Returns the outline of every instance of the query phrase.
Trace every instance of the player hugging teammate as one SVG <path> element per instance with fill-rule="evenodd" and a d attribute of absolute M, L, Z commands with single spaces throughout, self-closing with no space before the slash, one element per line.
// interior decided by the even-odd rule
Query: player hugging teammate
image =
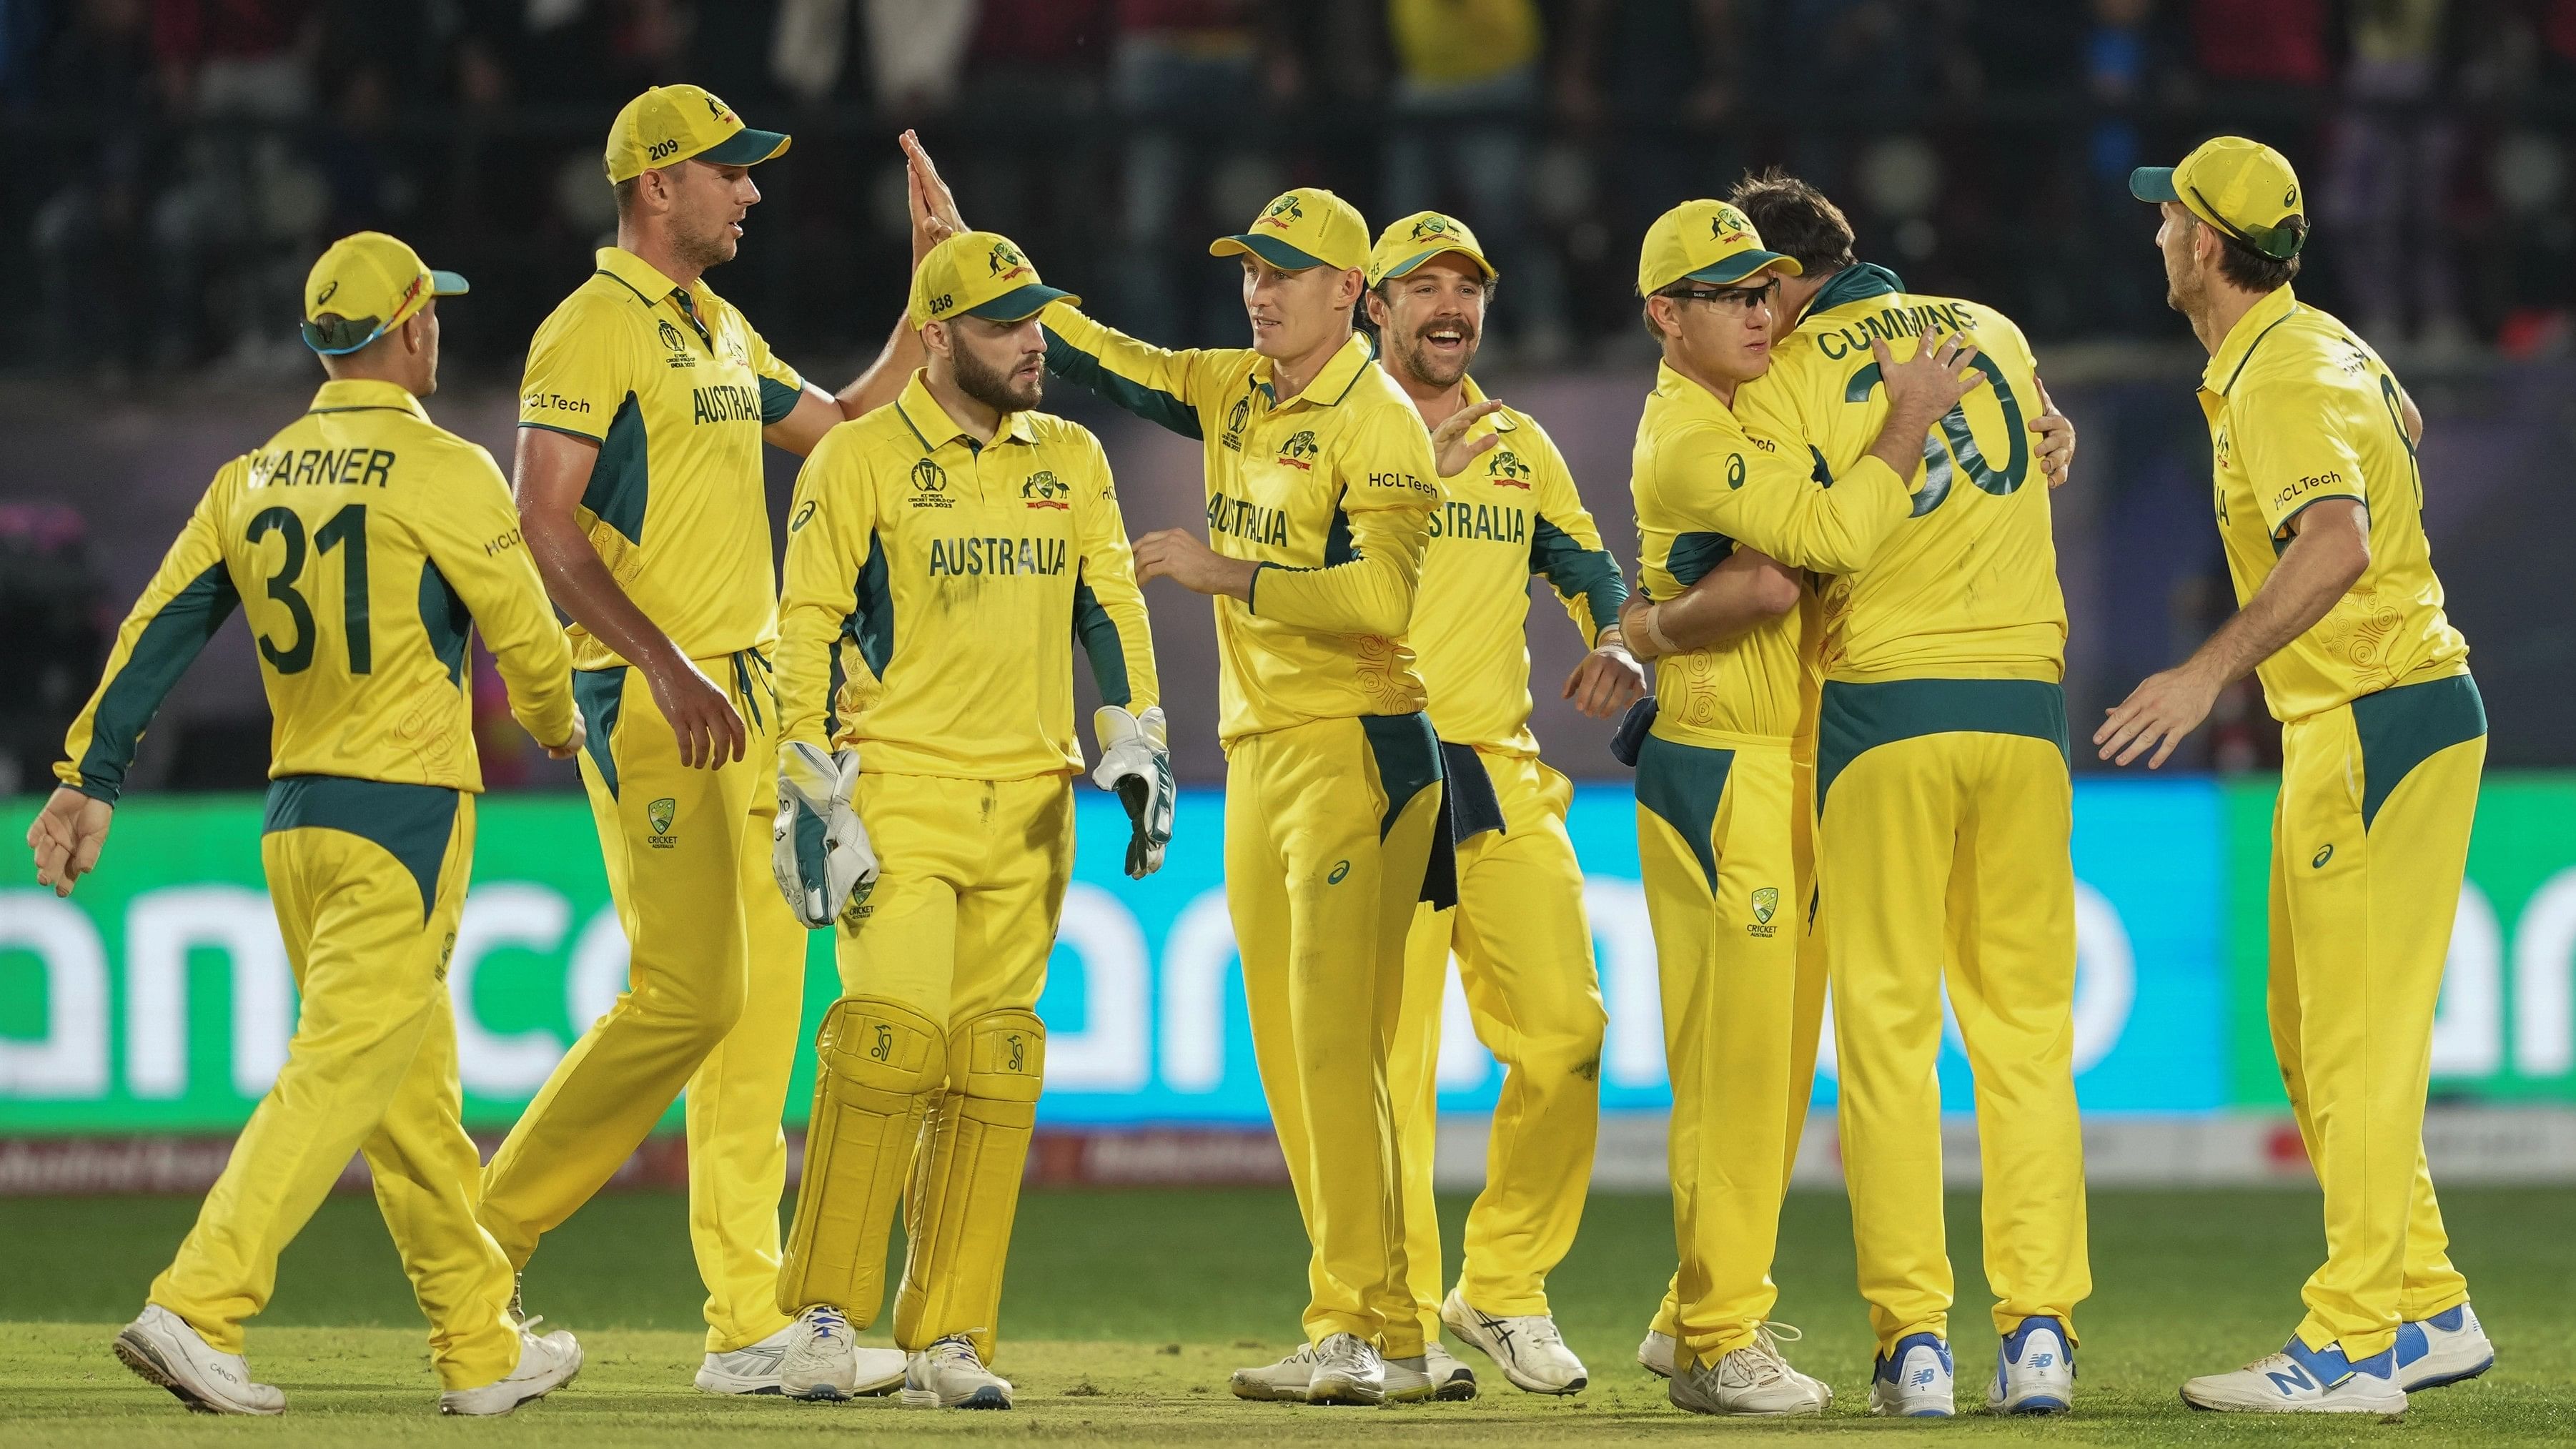
<path fill-rule="evenodd" d="M 2075 1308 L 2091 1290 L 2071 1046 L 2075 947 L 2064 632 L 2048 510 L 2074 450 L 2018 328 L 1982 303 L 1908 292 L 1814 187 L 1774 174 L 1666 212 L 1642 240 L 1637 293 L 1662 359 L 1633 453 L 1641 587 L 1632 598 L 1547 431 L 1469 376 L 1499 275 L 1462 219 L 1419 211 L 1377 235 L 1333 192 L 1298 187 L 1209 249 L 1240 266 L 1250 347 L 1168 352 L 1102 326 L 1005 236 L 973 230 L 907 134 L 914 265 L 906 313 L 875 365 L 835 396 L 808 385 L 703 278 L 736 252 L 758 165 L 788 148 L 695 86 L 661 86 L 625 107 L 607 143 L 619 238 L 535 336 L 522 392 L 515 507 L 489 455 L 430 424 L 442 298 L 465 284 L 373 232 L 336 243 L 308 279 L 302 331 L 330 377 L 304 417 L 221 471 L 126 622 L 30 836 L 41 881 L 66 894 L 97 863 L 141 729 L 224 617 L 248 615 L 276 725 L 262 858 L 304 1006 L 287 1062 L 117 1356 L 196 1410 L 282 1413 L 241 1353 L 279 1258 L 352 1152 L 363 1152 L 426 1319 L 443 1412 L 501 1414 L 572 1381 L 581 1348 L 523 1315 L 515 1274 L 686 1091 L 694 1246 L 708 1291 L 703 1391 L 1008 1410 L 997 1358 L 1006 1254 L 1045 1070 L 1038 1001 L 1072 871 L 1076 653 L 1097 684 L 1092 779 L 1128 810 L 1127 874 L 1157 870 L 1172 837 L 1174 783 L 1141 582 L 1165 577 L 1211 600 L 1228 781 L 1224 872 L 1263 1085 L 1312 1250 L 1298 1347 L 1230 1378 L 1238 1398 L 1349 1405 L 1475 1397 L 1449 1333 L 1527 1393 L 1575 1394 L 1590 1377 L 1550 1317 L 1545 1281 L 1574 1239 L 1592 1166 L 1604 1017 L 1561 776 L 1529 730 L 1528 580 L 1546 577 L 1590 648 L 1561 693 L 1621 729 L 1662 991 L 1678 1269 L 1638 1355 L 1682 1410 L 1739 1417 L 1821 1413 L 1833 1391 L 1784 1357 L 1771 1259 L 1832 983 L 1842 1152 L 1875 1351 L 1871 1412 L 1945 1418 L 1956 1410 L 1935 1067 L 1947 991 L 1976 1081 L 1995 1354 L 1984 1406 L 2045 1415 L 2074 1405 Z M 2094 736 L 2104 757 L 2161 763 L 2227 682 L 2256 671 L 2286 733 L 2274 876 L 2273 1036 L 2326 1196 L 2328 1255 L 2283 1352 L 2183 1389 L 2203 1409 L 2389 1413 L 2494 1361 L 2447 1248 L 2419 1137 L 2444 934 L 2414 903 L 2463 868 L 2485 719 L 2423 542 L 2416 408 L 2368 346 L 2290 291 L 2307 224 L 2287 161 L 2229 137 L 2132 182 L 2153 202 L 2172 299 L 2207 347 L 2217 518 L 2245 608 L 2185 665 L 2146 681 Z M 464 659 L 480 627 L 523 723 L 555 757 L 578 757 L 630 954 L 629 988 L 569 1052 L 487 1167 L 463 1132 L 446 966 L 471 864 L 476 768 Z M 1038 410 L 1049 370 L 1202 444 L 1209 528 L 1128 540 L 1106 455 L 1090 432 Z M 1441 998 L 1454 955 L 1474 1029 L 1506 1071 L 1461 1265 L 1445 1277 L 1431 1191 Z M 809 930 L 832 931 L 843 994 L 824 1012 L 802 1187 L 782 1254 L 783 1110 Z M 760 478 L 765 445 L 803 455 L 778 593 Z M 900 1203 L 908 1242 L 888 1350 L 856 1344 L 884 1308 L 886 1243 Z"/>

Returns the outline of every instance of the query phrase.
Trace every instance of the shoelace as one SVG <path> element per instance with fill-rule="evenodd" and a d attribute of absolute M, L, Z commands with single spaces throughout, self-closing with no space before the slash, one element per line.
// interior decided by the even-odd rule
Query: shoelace
<path fill-rule="evenodd" d="M 946 1362 L 962 1362 L 978 1369 L 982 1368 L 979 1356 L 967 1334 L 956 1334 L 936 1340 L 925 1352 L 934 1359 Z"/>
<path fill-rule="evenodd" d="M 825 1307 L 809 1310 L 808 1320 L 817 1338 L 827 1340 L 848 1335 L 846 1318 L 838 1311 Z"/>
<path fill-rule="evenodd" d="M 1766 1385 L 1784 1381 L 1791 1377 L 1792 1371 L 1779 1347 L 1780 1343 L 1801 1341 L 1804 1333 L 1793 1325 L 1767 1321 L 1756 1328 L 1753 1343 L 1746 1346 L 1750 1351 L 1750 1377 L 1755 1384 Z"/>

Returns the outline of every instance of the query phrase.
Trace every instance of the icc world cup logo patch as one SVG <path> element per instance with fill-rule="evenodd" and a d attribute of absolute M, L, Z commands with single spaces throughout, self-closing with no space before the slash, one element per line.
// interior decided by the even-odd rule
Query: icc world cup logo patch
<path fill-rule="evenodd" d="M 923 458 L 914 464 L 909 474 L 915 493 L 911 501 L 915 508 L 949 508 L 954 506 L 954 499 L 947 494 L 947 480 L 944 468 L 929 458 Z"/>
<path fill-rule="evenodd" d="M 689 352 L 686 340 L 680 330 L 668 318 L 657 322 L 657 335 L 668 351 L 667 364 L 673 368 L 694 367 L 695 359 Z"/>

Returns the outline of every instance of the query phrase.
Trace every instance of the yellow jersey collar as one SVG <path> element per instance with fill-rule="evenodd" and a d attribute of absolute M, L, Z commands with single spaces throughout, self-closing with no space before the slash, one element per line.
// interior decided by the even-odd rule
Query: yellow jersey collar
<path fill-rule="evenodd" d="M 1465 405 L 1471 408 L 1489 400 L 1471 375 L 1463 379 L 1463 397 Z M 1495 431 L 1509 431 L 1517 428 L 1518 424 L 1507 405 L 1486 421 Z"/>
<path fill-rule="evenodd" d="M 428 415 L 416 396 L 397 384 L 375 379 L 327 380 L 318 391 L 308 413 L 323 413 L 375 409 L 388 409 L 406 412 L 426 423 Z"/>
<path fill-rule="evenodd" d="M 2203 375 L 2202 390 L 2222 395 L 2230 390 L 2265 334 L 2297 310 L 2293 286 L 2285 284 L 2267 294 L 2238 319 L 2211 358 Z"/>
<path fill-rule="evenodd" d="M 1342 400 L 1367 367 L 1374 363 L 1376 355 L 1365 334 L 1354 331 L 1300 394 L 1284 403 L 1276 395 L 1274 383 L 1274 362 L 1266 356 L 1260 357 L 1255 365 L 1254 380 L 1275 408 L 1304 402 L 1318 406 L 1333 406 Z"/>
<path fill-rule="evenodd" d="M 926 369 L 916 369 L 895 403 L 898 412 L 922 443 L 925 451 L 935 451 L 953 441 L 963 441 L 971 448 L 980 448 L 983 444 L 947 413 L 926 387 Z M 1034 431 L 1026 411 L 1014 411 L 1004 414 L 993 441 L 1035 442 Z"/>
<path fill-rule="evenodd" d="M 1658 362 L 1656 393 L 1668 400 L 1671 405 L 1723 419 L 1732 427 L 1735 421 L 1731 408 L 1708 389 L 1673 369 L 1668 362 Z"/>
<path fill-rule="evenodd" d="M 595 251 L 595 262 L 598 270 L 625 284 L 651 303 L 657 303 L 683 288 L 636 255 L 619 247 L 606 247 Z"/>

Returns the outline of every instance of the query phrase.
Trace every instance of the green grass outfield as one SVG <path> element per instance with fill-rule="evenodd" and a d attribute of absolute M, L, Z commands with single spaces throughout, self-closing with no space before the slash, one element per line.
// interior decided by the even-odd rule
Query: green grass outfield
<path fill-rule="evenodd" d="M 2084 1307 L 2080 1409 L 2073 1420 L 1912 1425 L 1863 1417 L 1871 1342 L 1854 1282 L 1847 1212 L 1839 1195 L 1796 1194 L 1788 1204 L 1780 1258 L 1781 1318 L 1807 1330 L 1792 1357 L 1838 1392 L 1828 1418 L 1787 1426 L 1723 1423 L 1677 1413 L 1631 1356 L 1664 1283 L 1672 1252 L 1667 1202 L 1643 1195 L 1595 1198 L 1576 1247 L 1549 1285 L 1562 1326 L 1593 1372 L 1593 1387 L 1568 1401 L 1518 1394 L 1470 1350 L 1486 1393 L 1472 1404 L 1334 1410 L 1238 1403 L 1224 1393 L 1225 1373 L 1291 1347 L 1302 1296 L 1303 1249 L 1293 1205 L 1284 1191 L 1052 1191 L 1028 1196 L 1018 1222 L 1001 1364 L 1019 1390 L 1014 1415 L 904 1413 L 885 1400 L 830 1406 L 704 1397 L 689 1386 L 701 1347 L 683 1200 L 662 1193 L 603 1197 L 551 1238 L 528 1278 L 529 1306 L 583 1336 L 589 1363 L 577 1386 L 506 1421 L 439 1420 L 419 1320 L 369 1199 L 334 1197 L 283 1261 L 278 1298 L 249 1334 L 254 1368 L 291 1397 L 284 1420 L 198 1419 L 121 1369 L 106 1347 L 193 1216 L 193 1202 L 169 1199 L 0 1200 L 0 1442 L 17 1449 L 54 1445 L 267 1444 L 642 1446 L 690 1443 L 904 1443 L 980 1436 L 1032 1442 L 1577 1444 L 1862 1434 L 1879 1444 L 1965 1436 L 2058 1444 L 2309 1443 L 2569 1443 L 2576 1427 L 2576 1195 L 2563 1190 L 2457 1190 L 2444 1198 L 2462 1262 L 2502 1359 L 2484 1380 L 2421 1395 L 2403 1423 L 2224 1418 L 2185 1411 L 2174 1394 L 2182 1377 L 2238 1364 L 2277 1345 L 2297 1319 L 2296 1289 L 2319 1249 L 2317 1200 L 2307 1192 L 2102 1192 L 2091 1199 L 2096 1293 Z M 1948 1210 L 1965 1311 L 1956 1324 L 1962 1405 L 1980 1400 L 1992 1349 L 1976 1255 L 1975 1198 L 1956 1196 Z M 1464 1200 L 1442 1202 L 1453 1246 Z"/>

